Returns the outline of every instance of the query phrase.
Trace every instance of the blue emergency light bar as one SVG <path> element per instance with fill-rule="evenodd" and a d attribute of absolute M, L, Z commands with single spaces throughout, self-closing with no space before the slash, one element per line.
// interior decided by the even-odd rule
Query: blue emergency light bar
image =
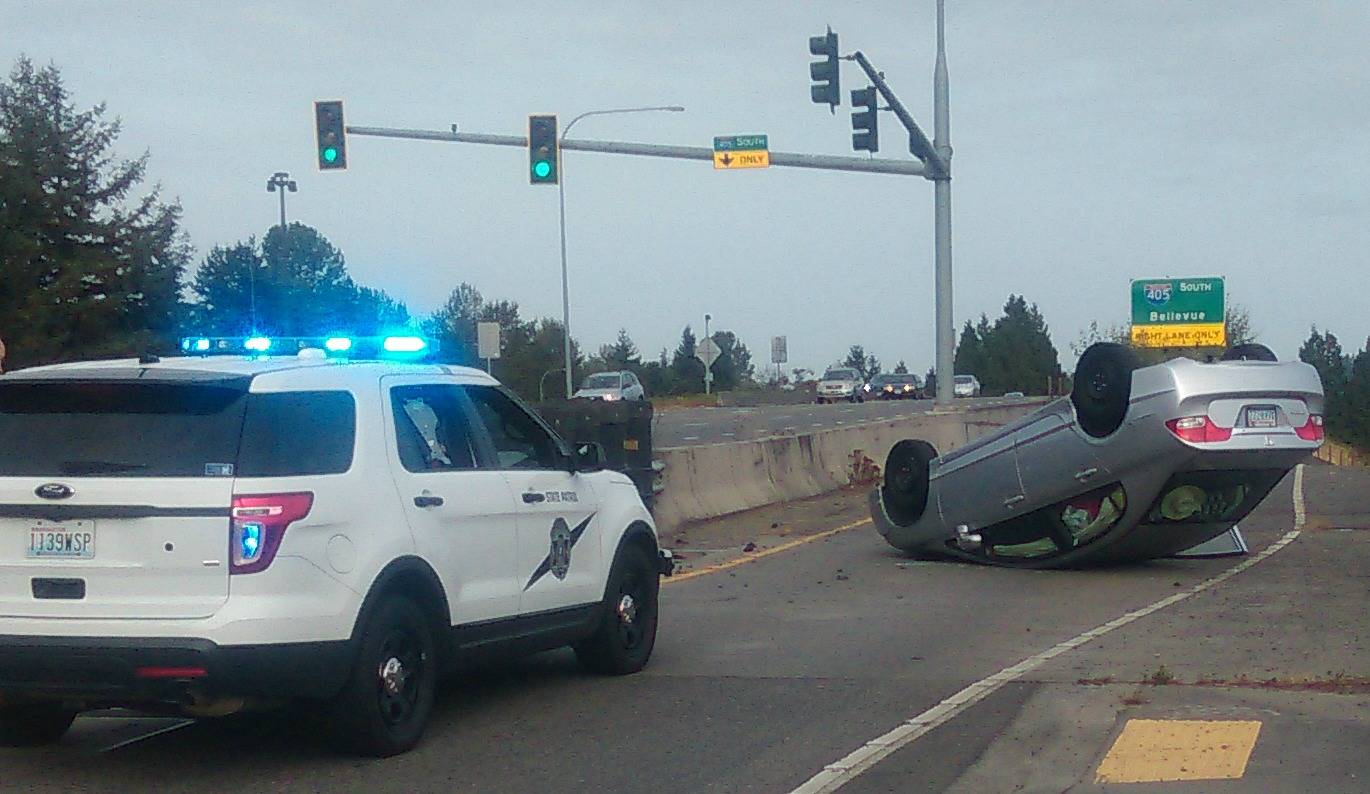
<path fill-rule="evenodd" d="M 374 358 L 411 360 L 423 358 L 436 353 L 439 348 L 437 340 L 415 335 L 398 334 L 366 337 L 335 335 L 323 337 L 272 337 L 257 335 L 242 337 L 213 337 L 195 336 L 182 338 L 180 346 L 183 353 L 190 355 L 238 355 L 252 357 L 277 356 L 293 356 L 304 350 L 311 349 L 323 351 L 327 357 L 341 359 L 370 359 Z"/>

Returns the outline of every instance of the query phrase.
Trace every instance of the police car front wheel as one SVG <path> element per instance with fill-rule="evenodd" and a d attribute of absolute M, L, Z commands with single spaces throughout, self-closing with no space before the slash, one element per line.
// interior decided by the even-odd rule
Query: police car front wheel
<path fill-rule="evenodd" d="M 658 569 L 652 558 L 641 546 L 630 544 L 620 548 L 612 565 L 599 625 L 594 635 L 574 647 L 582 666 L 593 672 L 615 675 L 635 673 L 645 666 L 652 653 L 657 627 L 659 586 Z"/>

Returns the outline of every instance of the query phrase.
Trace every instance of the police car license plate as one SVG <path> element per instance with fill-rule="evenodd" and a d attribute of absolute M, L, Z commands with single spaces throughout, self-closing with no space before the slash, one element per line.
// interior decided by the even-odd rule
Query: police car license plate
<path fill-rule="evenodd" d="M 1274 407 L 1252 407 L 1246 409 L 1246 423 L 1248 427 L 1255 428 L 1274 428 L 1277 424 L 1277 409 Z"/>
<path fill-rule="evenodd" d="M 41 522 L 30 527 L 30 534 L 26 557 L 33 558 L 78 559 L 94 559 L 96 532 L 94 521 L 71 521 L 69 522 Z"/>

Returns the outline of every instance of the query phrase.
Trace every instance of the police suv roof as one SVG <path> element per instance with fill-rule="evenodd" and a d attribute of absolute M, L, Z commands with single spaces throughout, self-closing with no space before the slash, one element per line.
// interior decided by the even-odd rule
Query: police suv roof
<path fill-rule="evenodd" d="M 81 379 L 186 381 L 252 379 L 255 385 L 263 375 L 274 386 L 344 386 L 377 379 L 386 375 L 451 375 L 472 383 L 498 386 L 498 381 L 482 370 L 452 365 L 384 360 L 356 360 L 326 357 L 306 350 L 305 355 L 169 357 L 151 361 L 130 358 L 73 362 L 41 366 L 0 374 L 0 381 Z"/>

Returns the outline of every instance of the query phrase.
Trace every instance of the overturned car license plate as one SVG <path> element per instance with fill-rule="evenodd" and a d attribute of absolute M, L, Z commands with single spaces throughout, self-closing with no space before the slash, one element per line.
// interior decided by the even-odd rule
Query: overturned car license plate
<path fill-rule="evenodd" d="M 1248 427 L 1255 428 L 1272 428 L 1277 426 L 1277 409 L 1272 406 L 1267 407 L 1252 407 L 1246 409 L 1246 423 Z"/>
<path fill-rule="evenodd" d="M 30 527 L 29 542 L 26 554 L 28 558 L 92 559 L 95 555 L 95 523 L 90 521 L 44 522 Z"/>

